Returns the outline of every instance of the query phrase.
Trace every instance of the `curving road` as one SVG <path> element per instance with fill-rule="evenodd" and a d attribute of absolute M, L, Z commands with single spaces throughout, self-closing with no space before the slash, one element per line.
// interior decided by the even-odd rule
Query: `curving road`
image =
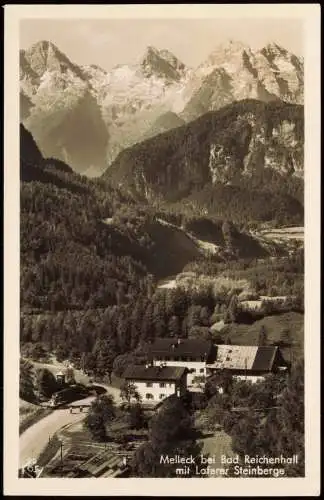
<path fill-rule="evenodd" d="M 76 422 L 83 419 L 86 415 L 83 413 L 70 413 L 68 409 L 57 409 L 30 427 L 24 432 L 21 435 L 19 441 L 19 467 L 25 466 L 27 462 L 32 459 L 37 459 L 45 447 L 48 442 L 50 437 L 61 428 L 70 423 Z"/>
<path fill-rule="evenodd" d="M 19 467 L 26 465 L 27 461 L 31 459 L 37 459 L 49 441 L 49 437 L 53 436 L 56 432 L 66 425 L 77 422 L 85 418 L 87 412 L 81 412 L 75 411 L 71 414 L 69 409 L 62 409 L 55 409 L 51 414 L 45 417 L 37 422 L 20 435 L 19 444 Z M 116 404 L 120 404 L 119 389 L 113 387 L 100 384 L 106 389 L 107 393 L 113 395 L 116 403 Z M 79 406 L 83 404 L 88 404 L 96 398 L 94 396 L 85 399 L 73 402 L 73 406 Z"/>

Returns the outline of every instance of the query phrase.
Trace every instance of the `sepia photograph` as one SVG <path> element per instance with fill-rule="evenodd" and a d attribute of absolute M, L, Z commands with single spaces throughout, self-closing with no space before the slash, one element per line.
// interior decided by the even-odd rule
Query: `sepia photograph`
<path fill-rule="evenodd" d="M 252 16 L 245 5 L 245 16 L 217 14 L 216 4 L 212 14 L 185 16 L 145 15 L 146 6 L 134 16 L 95 15 L 66 14 L 46 15 L 47 7 L 17 19 L 14 49 L 19 66 L 12 99 L 19 113 L 15 120 L 17 153 L 15 198 L 18 202 L 17 249 L 19 254 L 15 332 L 5 337 L 15 353 L 17 426 L 17 467 L 9 473 L 28 488 L 36 482 L 24 479 L 72 480 L 78 489 L 78 479 L 119 480 L 125 489 L 135 479 L 196 479 L 215 496 L 215 491 L 206 478 L 221 479 L 222 488 L 240 478 L 269 480 L 307 478 L 306 425 L 306 381 L 313 362 L 305 359 L 305 345 L 312 333 L 316 364 L 320 330 L 306 333 L 309 311 L 305 295 L 309 270 L 304 249 L 311 237 L 306 224 L 316 214 L 307 210 L 306 180 L 320 173 L 320 162 L 309 165 L 307 131 L 311 125 L 304 98 L 309 90 L 306 20 L 301 16 Z M 315 304 L 319 291 L 312 282 Z M 319 266 L 314 245 L 313 264 Z"/>

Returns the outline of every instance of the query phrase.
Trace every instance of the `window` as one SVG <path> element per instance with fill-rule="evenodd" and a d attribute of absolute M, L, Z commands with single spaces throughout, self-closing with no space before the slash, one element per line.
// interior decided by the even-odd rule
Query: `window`
<path fill-rule="evenodd" d="M 187 361 L 187 357 L 184 356 L 180 359 L 183 361 Z"/>
<path fill-rule="evenodd" d="M 160 394 L 159 397 L 160 400 L 164 398 L 165 396 L 165 394 Z"/>
<path fill-rule="evenodd" d="M 153 394 L 149 393 L 146 394 L 146 399 L 151 400 L 149 399 L 154 399 L 154 398 Z"/>
<path fill-rule="evenodd" d="M 147 382 L 146 385 L 146 387 L 152 387 L 153 385 L 153 383 L 151 382 Z"/>
<path fill-rule="evenodd" d="M 200 373 L 204 373 L 204 368 L 201 368 L 199 371 Z"/>
<path fill-rule="evenodd" d="M 193 373 L 196 373 L 196 369 L 194 368 L 193 367 L 190 371 Z"/>
<path fill-rule="evenodd" d="M 159 387 L 163 388 L 167 385 L 163 382 L 159 384 Z"/>
<path fill-rule="evenodd" d="M 165 356 L 165 361 L 169 361 L 170 360 L 169 356 Z"/>

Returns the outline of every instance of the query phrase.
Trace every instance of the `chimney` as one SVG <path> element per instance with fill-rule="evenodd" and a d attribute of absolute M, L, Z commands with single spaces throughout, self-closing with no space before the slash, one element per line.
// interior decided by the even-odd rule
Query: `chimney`
<path fill-rule="evenodd" d="M 177 340 L 177 344 L 180 345 L 181 344 L 181 340 L 179 337 Z"/>
<path fill-rule="evenodd" d="M 146 363 L 145 367 L 147 370 L 150 366 L 150 364 L 148 363 Z"/>

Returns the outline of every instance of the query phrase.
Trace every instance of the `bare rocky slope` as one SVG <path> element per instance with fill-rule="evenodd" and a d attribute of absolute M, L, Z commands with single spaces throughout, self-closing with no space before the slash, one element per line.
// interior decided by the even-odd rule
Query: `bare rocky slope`
<path fill-rule="evenodd" d="M 211 210 L 215 213 L 224 204 L 229 212 L 236 203 L 238 211 L 246 205 L 252 207 L 254 203 L 258 203 L 260 214 L 256 206 L 252 218 L 271 219 L 273 215 L 271 207 L 279 209 L 286 213 L 302 215 L 303 140 L 303 106 L 273 101 L 269 103 L 253 100 L 244 100 L 229 105 L 215 112 L 210 112 L 190 123 L 147 140 L 123 151 L 106 171 L 103 177 L 108 178 L 121 188 L 151 202 L 165 200 L 169 202 L 190 199 L 208 210 L 212 204 L 217 205 Z"/>
<path fill-rule="evenodd" d="M 251 98 L 266 102 L 279 101 L 303 104 L 303 60 L 276 44 L 269 44 L 258 52 L 238 42 L 231 41 L 216 48 L 198 68 L 189 68 L 168 50 L 148 47 L 142 57 L 131 65 L 120 64 L 109 71 L 94 65 L 80 66 L 74 63 L 51 42 L 42 41 L 20 52 L 21 119 L 34 136 L 43 154 L 68 162 L 74 170 L 89 176 L 99 176 L 122 150 L 142 140 L 180 126 L 210 111 L 217 110 L 235 101 Z"/>

